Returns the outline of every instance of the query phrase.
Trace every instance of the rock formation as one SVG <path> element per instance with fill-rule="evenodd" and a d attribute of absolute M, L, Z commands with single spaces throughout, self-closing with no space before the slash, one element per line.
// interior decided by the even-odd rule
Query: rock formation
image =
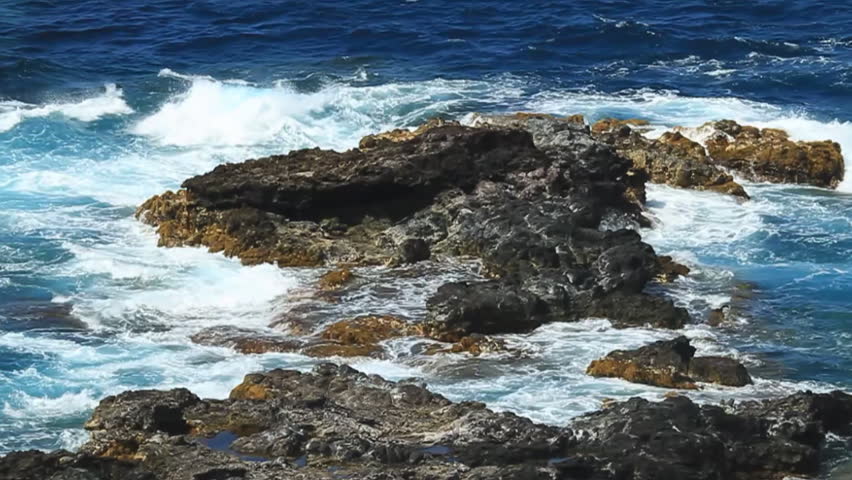
<path fill-rule="evenodd" d="M 716 356 L 694 357 L 696 349 L 690 345 L 690 341 L 683 335 L 672 340 L 655 342 L 634 350 L 615 350 L 602 359 L 593 361 L 586 370 L 589 375 L 601 377 L 617 377 L 631 382 L 669 388 L 692 389 L 698 388 L 695 382 L 713 383 L 730 386 L 743 386 L 753 383 L 745 367 L 734 359 Z"/>
<path fill-rule="evenodd" d="M 657 139 L 653 140 L 647 138 L 627 124 L 609 121 L 601 121 L 592 126 L 598 139 L 614 146 L 619 153 L 632 160 L 634 169 L 645 173 L 651 182 L 665 184 L 680 188 L 712 191 L 729 194 L 745 199 L 749 198 L 743 187 L 734 181 L 733 177 L 717 166 L 707 154 L 703 146 L 676 132 L 667 132 Z"/>
<path fill-rule="evenodd" d="M 650 324 L 677 329 L 688 320 L 688 314 L 669 301 L 643 293 L 644 286 L 662 271 L 655 253 L 632 229 L 604 230 L 603 222 L 626 225 L 642 221 L 641 212 L 628 193 L 644 185 L 630 174 L 631 162 L 591 136 L 590 129 L 576 118 L 562 119 L 544 115 L 477 116 L 472 127 L 437 120 L 410 134 L 397 133 L 365 139 L 361 148 L 342 153 L 313 149 L 222 166 L 184 182 L 182 190 L 153 197 L 139 208 L 140 219 L 157 226 L 163 246 L 200 245 L 241 258 L 244 263 L 274 262 L 282 266 L 401 264 L 452 257 L 479 258 L 490 280 L 480 284 L 445 286 L 430 303 L 427 336 L 454 343 L 469 335 L 529 331 L 547 321 L 571 321 L 590 316 L 606 316 L 619 326 Z M 453 304 L 445 308 L 465 311 L 446 316 L 441 298 L 451 291 Z M 487 315 L 494 317 L 484 323 L 470 316 Z"/>
<path fill-rule="evenodd" d="M 730 479 L 775 480 L 787 475 L 815 475 L 827 434 L 852 434 L 852 396 L 843 393 L 817 394 L 802 392 L 777 400 L 717 406 L 696 404 L 682 396 L 655 402 L 635 398 L 577 418 L 566 427 L 542 425 L 508 412 L 497 413 L 476 402 L 453 403 L 415 383 L 394 383 L 341 366 L 321 364 L 310 373 L 280 370 L 248 375 L 226 400 L 203 400 L 184 389 L 131 391 L 103 399 L 86 425 L 92 436 L 78 453 L 16 452 L 0 458 L 0 478 L 68 480 L 358 479 L 416 480 L 437 479 L 481 480 L 490 479 L 638 480 L 651 479 L 709 480 Z"/>
<path fill-rule="evenodd" d="M 750 126 L 744 126 L 730 120 L 723 120 L 704 124 L 696 129 L 681 129 L 686 133 L 702 138 L 709 154 L 715 163 L 736 172 L 744 178 L 755 181 L 807 184 L 834 189 L 842 181 L 844 174 L 844 162 L 839 144 L 832 141 L 795 142 L 789 139 L 789 135 L 783 130 L 768 128 L 761 129 Z"/>

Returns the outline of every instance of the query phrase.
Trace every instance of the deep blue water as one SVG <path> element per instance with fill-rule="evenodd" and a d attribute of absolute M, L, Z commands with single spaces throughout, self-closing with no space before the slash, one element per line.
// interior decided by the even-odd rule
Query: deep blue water
<path fill-rule="evenodd" d="M 384 128 L 411 126 L 437 114 L 459 117 L 474 111 L 536 111 L 643 117 L 662 127 L 726 118 L 783 128 L 800 139 L 833 139 L 852 152 L 852 6 L 849 2 L 779 1 L 645 1 L 507 2 L 434 0 L 329 2 L 233 1 L 19 1 L 0 6 L 0 450 L 73 446 L 81 440 L 80 424 L 101 396 L 130 388 L 186 385 L 205 395 L 221 395 L 247 371 L 279 365 L 302 367 L 311 361 L 294 356 L 244 356 L 189 344 L 187 336 L 205 326 L 226 322 L 263 328 L 282 307 L 280 295 L 308 280 L 311 274 L 266 267 L 244 268 L 232 261 L 194 249 L 158 250 L 154 233 L 131 218 L 139 202 L 221 162 L 304 147 L 349 148 L 363 135 Z M 703 349 L 741 355 L 761 381 L 747 392 L 705 392 L 706 399 L 782 393 L 798 388 L 852 388 L 852 195 L 852 179 L 835 191 L 786 186 L 746 185 L 755 200 L 742 205 L 717 195 L 652 188 L 650 208 L 661 224 L 644 235 L 657 249 L 689 263 L 698 273 L 670 290 L 701 319 L 709 307 L 733 301 L 740 305 L 740 321 L 734 329 L 690 328 Z M 584 363 L 616 345 L 634 346 L 662 334 L 648 331 L 587 333 L 581 328 L 557 327 L 521 340 L 535 346 L 540 355 L 524 365 L 499 364 L 489 378 L 444 377 L 411 362 L 362 362 L 359 367 L 392 377 L 421 375 L 453 398 L 475 398 L 556 424 L 591 408 L 604 396 L 659 395 L 658 390 L 583 377 Z"/>

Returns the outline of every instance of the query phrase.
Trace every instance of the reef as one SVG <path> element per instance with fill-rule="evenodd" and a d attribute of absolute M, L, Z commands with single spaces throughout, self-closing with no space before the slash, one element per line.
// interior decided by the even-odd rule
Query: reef
<path fill-rule="evenodd" d="M 321 364 L 308 373 L 280 370 L 247 375 L 225 400 L 202 399 L 185 389 L 131 391 L 103 399 L 86 424 L 92 438 L 77 452 L 15 452 L 0 459 L 0 477 L 20 479 L 87 480 L 340 479 L 424 480 L 429 479 L 562 479 L 629 480 L 675 478 L 684 480 L 779 479 L 786 475 L 816 474 L 827 434 L 849 434 L 852 427 L 852 396 L 839 392 L 820 394 L 801 392 L 777 400 L 731 404 L 725 406 L 699 405 L 680 395 L 657 403 L 637 398 L 610 404 L 598 411 L 579 417 L 564 427 L 538 424 L 510 412 L 496 412 L 477 402 L 454 403 L 414 382 L 395 383 L 339 365 Z"/>

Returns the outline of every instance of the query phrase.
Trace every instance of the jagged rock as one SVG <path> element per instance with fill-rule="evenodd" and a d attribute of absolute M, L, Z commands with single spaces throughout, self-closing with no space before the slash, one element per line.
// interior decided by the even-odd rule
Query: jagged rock
<path fill-rule="evenodd" d="M 477 129 L 453 125 L 428 128 L 424 133 L 402 142 L 382 142 L 372 149 L 342 152 L 311 149 L 234 164 L 221 165 L 209 173 L 188 179 L 178 193 L 169 192 L 146 201 L 137 212 L 139 219 L 158 227 L 162 246 L 201 245 L 238 257 L 246 264 L 273 262 L 283 266 L 317 266 L 325 263 L 382 264 L 398 258 L 397 249 L 377 244 L 377 238 L 392 222 L 428 205 L 439 192 L 453 188 L 472 189 L 481 179 L 501 179 L 512 171 L 532 169 L 547 163 L 547 157 L 535 148 L 528 133 L 519 130 Z M 415 260 L 423 257 L 422 248 L 402 248 L 415 252 Z"/>
<path fill-rule="evenodd" d="M 689 363 L 695 352 L 695 348 L 690 345 L 686 337 L 682 336 L 670 341 L 659 341 L 635 350 L 626 351 L 620 350 L 613 351 L 603 358 L 592 362 L 587 369 L 587 374 L 600 377 L 613 377 L 622 378 L 631 382 L 670 388 L 697 389 L 692 379 L 687 376 Z"/>
<path fill-rule="evenodd" d="M 671 185 L 676 187 L 719 192 L 747 199 L 749 198 L 742 186 L 735 182 L 732 176 L 720 169 L 706 153 L 704 147 L 677 132 L 667 132 L 654 141 L 631 128 L 623 125 L 613 125 L 612 128 L 600 128 L 596 131 L 598 139 L 614 146 L 619 153 L 632 160 L 634 170 L 645 172 L 651 182 Z"/>
<path fill-rule="evenodd" d="M 752 380 L 744 365 L 734 359 L 730 358 L 715 356 L 707 356 L 705 357 L 694 357 L 689 363 L 688 374 L 696 380 L 707 383 L 713 383 L 730 386 L 743 386 L 751 384 Z"/>
<path fill-rule="evenodd" d="M 750 180 L 789 183 L 803 183 L 834 189 L 844 177 L 844 161 L 839 144 L 833 141 L 795 142 L 789 139 L 788 134 L 782 130 L 769 128 L 759 129 L 755 127 L 741 125 L 729 119 L 705 124 L 698 128 L 706 139 L 704 143 L 708 152 L 715 162 L 734 171 Z"/>
<path fill-rule="evenodd" d="M 640 398 L 631 399 L 576 419 L 570 426 L 579 434 L 578 453 L 593 454 L 599 461 L 607 464 L 612 478 L 637 480 L 663 478 L 699 480 L 731 479 L 774 480 L 787 476 L 808 476 L 816 474 L 819 468 L 820 451 L 827 432 L 843 433 L 848 426 L 852 396 L 843 393 L 819 394 L 801 392 L 782 399 L 759 402 L 743 402 L 730 409 L 709 405 L 699 406 L 684 396 L 678 396 L 656 403 Z"/>
<path fill-rule="evenodd" d="M 114 458 L 106 458 L 82 454 L 76 454 L 62 450 L 46 453 L 41 451 L 31 450 L 10 453 L 4 457 L 0 457 L 0 478 L 7 480 L 158 480 L 155 476 L 141 467 L 138 463 L 119 460 Z"/>
<path fill-rule="evenodd" d="M 500 282 L 491 281 L 487 282 L 459 282 L 446 284 L 440 287 L 435 295 L 427 300 L 428 315 L 425 323 L 420 327 L 427 337 L 448 342 L 459 342 L 462 338 L 471 334 L 486 334 L 528 332 L 542 324 L 546 310 L 545 304 L 536 296 L 528 292 L 512 288 Z"/>
<path fill-rule="evenodd" d="M 414 136 L 393 135 L 383 140 L 369 140 L 370 148 L 341 153 L 312 149 L 224 166 L 186 181 L 183 190 L 151 199 L 139 209 L 140 218 L 158 226 L 168 245 L 217 243 L 227 255 L 237 255 L 245 261 L 273 261 L 281 265 L 316 265 L 334 262 L 350 265 L 373 264 L 395 265 L 431 259 L 439 262 L 448 257 L 475 257 L 481 259 L 486 276 L 494 279 L 494 288 L 512 299 L 525 298 L 526 305 L 519 310 L 506 303 L 492 305 L 468 299 L 465 314 L 435 321 L 439 302 L 432 302 L 429 337 L 455 342 L 472 333 L 490 334 L 528 331 L 547 321 L 571 321 L 590 316 L 607 316 L 618 326 L 653 324 L 677 329 L 689 316 L 666 300 L 642 294 L 644 287 L 661 270 L 654 251 L 632 229 L 606 230 L 603 225 L 635 225 L 642 218 L 628 193 L 638 177 L 630 175 L 632 163 L 615 152 L 613 148 L 594 139 L 580 118 L 562 119 L 546 115 L 522 114 L 505 116 L 474 116 L 472 128 L 453 124 L 429 125 Z M 478 308 L 483 314 L 499 316 L 486 321 L 476 319 Z M 312 346 L 312 352 L 325 352 L 331 345 Z M 521 315 L 508 323 L 506 315 Z"/>
<path fill-rule="evenodd" d="M 587 369 L 587 373 L 594 376 L 623 378 L 627 381 L 669 388 L 694 389 L 698 388 L 694 382 L 714 383 L 731 386 L 742 386 L 753 383 L 744 366 L 735 360 L 722 357 L 694 357 L 695 349 L 686 337 L 681 336 L 672 340 L 655 342 L 634 350 L 615 350 L 602 359 L 593 361 Z"/>
<path fill-rule="evenodd" d="M 496 413 L 475 402 L 454 403 L 413 383 L 392 383 L 343 366 L 321 364 L 310 373 L 282 370 L 247 375 L 226 400 L 201 400 L 184 390 L 127 392 L 104 400 L 87 426 L 92 435 L 79 454 L 30 452 L 16 452 L 0 458 L 0 477 L 17 479 L 96 480 L 330 479 L 335 478 L 409 480 L 459 479 L 640 480 L 671 478 L 687 480 L 747 479 L 776 480 L 784 476 L 817 474 L 826 434 L 852 434 L 852 396 L 844 393 L 817 394 L 802 392 L 776 400 L 743 402 L 726 406 L 698 405 L 681 395 L 656 403 L 640 398 L 608 403 L 602 410 L 577 418 L 566 427 L 544 426 L 510 413 Z M 132 457 L 118 452 L 101 447 L 116 444 L 133 445 Z M 164 411 L 171 420 L 163 425 Z"/>
<path fill-rule="evenodd" d="M 690 318 L 688 313 L 684 308 L 675 306 L 671 300 L 644 294 L 624 294 L 618 293 L 591 300 L 584 312 L 585 317 L 608 318 L 616 328 L 623 328 L 649 325 L 656 328 L 679 329 L 688 323 Z"/>
<path fill-rule="evenodd" d="M 376 134 L 368 135 L 362 138 L 359 143 L 359 149 L 364 150 L 378 147 L 382 144 L 404 142 L 420 135 L 433 128 L 448 125 L 458 126 L 459 122 L 445 120 L 440 118 L 433 118 L 418 127 L 414 130 L 402 129 L 395 129 L 387 132 L 383 132 Z"/>
<path fill-rule="evenodd" d="M 359 346 L 378 349 L 378 343 L 389 339 L 412 335 L 415 331 L 409 323 L 397 317 L 387 315 L 381 316 L 369 315 L 334 323 L 321 332 L 322 339 L 333 341 L 342 345 Z"/>

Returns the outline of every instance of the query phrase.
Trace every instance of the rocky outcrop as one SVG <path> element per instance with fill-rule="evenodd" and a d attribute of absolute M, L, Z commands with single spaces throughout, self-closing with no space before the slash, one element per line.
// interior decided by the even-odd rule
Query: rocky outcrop
<path fill-rule="evenodd" d="M 599 122 L 593 127 L 598 139 L 614 146 L 619 153 L 632 160 L 634 170 L 643 172 L 651 182 L 665 184 L 680 188 L 686 188 L 711 191 L 733 195 L 745 199 L 749 198 L 743 187 L 734 181 L 733 177 L 718 167 L 705 151 L 704 147 L 677 132 L 667 132 L 655 140 L 649 139 L 623 122 L 608 121 L 604 123 Z"/>
<path fill-rule="evenodd" d="M 86 426 L 92 436 L 78 453 L 15 452 L 0 459 L 0 477 L 17 479 L 94 480 L 330 479 L 334 478 L 402 480 L 453 479 L 647 480 L 652 478 L 777 480 L 785 475 L 814 475 L 818 470 L 826 434 L 852 434 L 852 396 L 837 391 L 830 394 L 798 393 L 782 399 L 717 406 L 696 404 L 682 396 L 655 402 L 637 398 L 608 404 L 604 409 L 579 417 L 566 427 L 542 425 L 510 413 L 497 413 L 476 402 L 453 403 L 415 383 L 394 383 L 341 366 L 322 364 L 309 373 L 281 370 L 247 375 L 225 400 L 203 400 L 185 390 L 126 392 L 103 400 Z"/>
<path fill-rule="evenodd" d="M 806 184 L 829 188 L 836 188 L 844 176 L 844 162 L 839 144 L 832 141 L 794 142 L 785 131 L 771 128 L 760 129 L 752 126 L 744 126 L 730 120 L 723 120 L 705 124 L 695 129 L 681 129 L 684 133 L 704 140 L 707 151 L 715 163 L 732 170 L 748 180 Z"/>
<path fill-rule="evenodd" d="M 547 321 L 571 321 L 590 316 L 608 316 L 619 326 L 652 324 L 677 329 L 689 318 L 686 312 L 666 300 L 644 294 L 643 287 L 660 273 L 661 267 L 652 248 L 632 230 L 605 230 L 604 225 L 634 225 L 643 218 L 629 191 L 637 186 L 630 161 L 618 155 L 611 147 L 594 139 L 581 118 L 562 119 L 546 115 L 521 114 L 504 116 L 476 116 L 469 127 L 439 120 L 407 134 L 399 132 L 366 140 L 362 148 L 341 153 L 314 149 L 216 167 L 212 172 L 186 180 L 181 191 L 151 198 L 137 212 L 142 220 L 157 226 L 163 246 L 202 245 L 241 258 L 245 263 L 274 262 L 283 266 L 398 264 L 458 257 L 480 258 L 489 283 L 464 287 L 449 285 L 430 302 L 427 336 L 454 343 L 466 336 L 528 331 Z M 324 285 L 338 284 L 345 274 L 324 277 Z M 453 306 L 440 298 L 452 289 Z"/>
<path fill-rule="evenodd" d="M 609 460 L 612 477 L 635 480 L 664 478 L 705 480 L 722 479 L 775 480 L 790 476 L 814 476 L 819 470 L 821 449 L 827 432 L 842 433 L 848 429 L 850 396 L 844 393 L 818 394 L 800 392 L 785 398 L 760 402 L 746 402 L 726 407 L 711 405 L 697 405 L 684 396 L 676 396 L 657 403 L 638 398 L 614 404 L 600 411 L 578 418 L 570 427 L 576 431 L 587 433 L 591 445 L 580 442 L 578 453 L 594 454 L 596 447 L 605 449 L 597 460 Z"/>
<path fill-rule="evenodd" d="M 615 350 L 602 359 L 592 361 L 586 372 L 592 376 L 621 378 L 631 382 L 669 388 L 690 389 L 698 389 L 696 382 L 713 383 L 730 386 L 743 386 L 753 383 L 745 367 L 734 359 L 722 357 L 694 357 L 695 349 L 686 337 L 681 336 L 672 340 L 655 342 L 634 350 Z"/>

